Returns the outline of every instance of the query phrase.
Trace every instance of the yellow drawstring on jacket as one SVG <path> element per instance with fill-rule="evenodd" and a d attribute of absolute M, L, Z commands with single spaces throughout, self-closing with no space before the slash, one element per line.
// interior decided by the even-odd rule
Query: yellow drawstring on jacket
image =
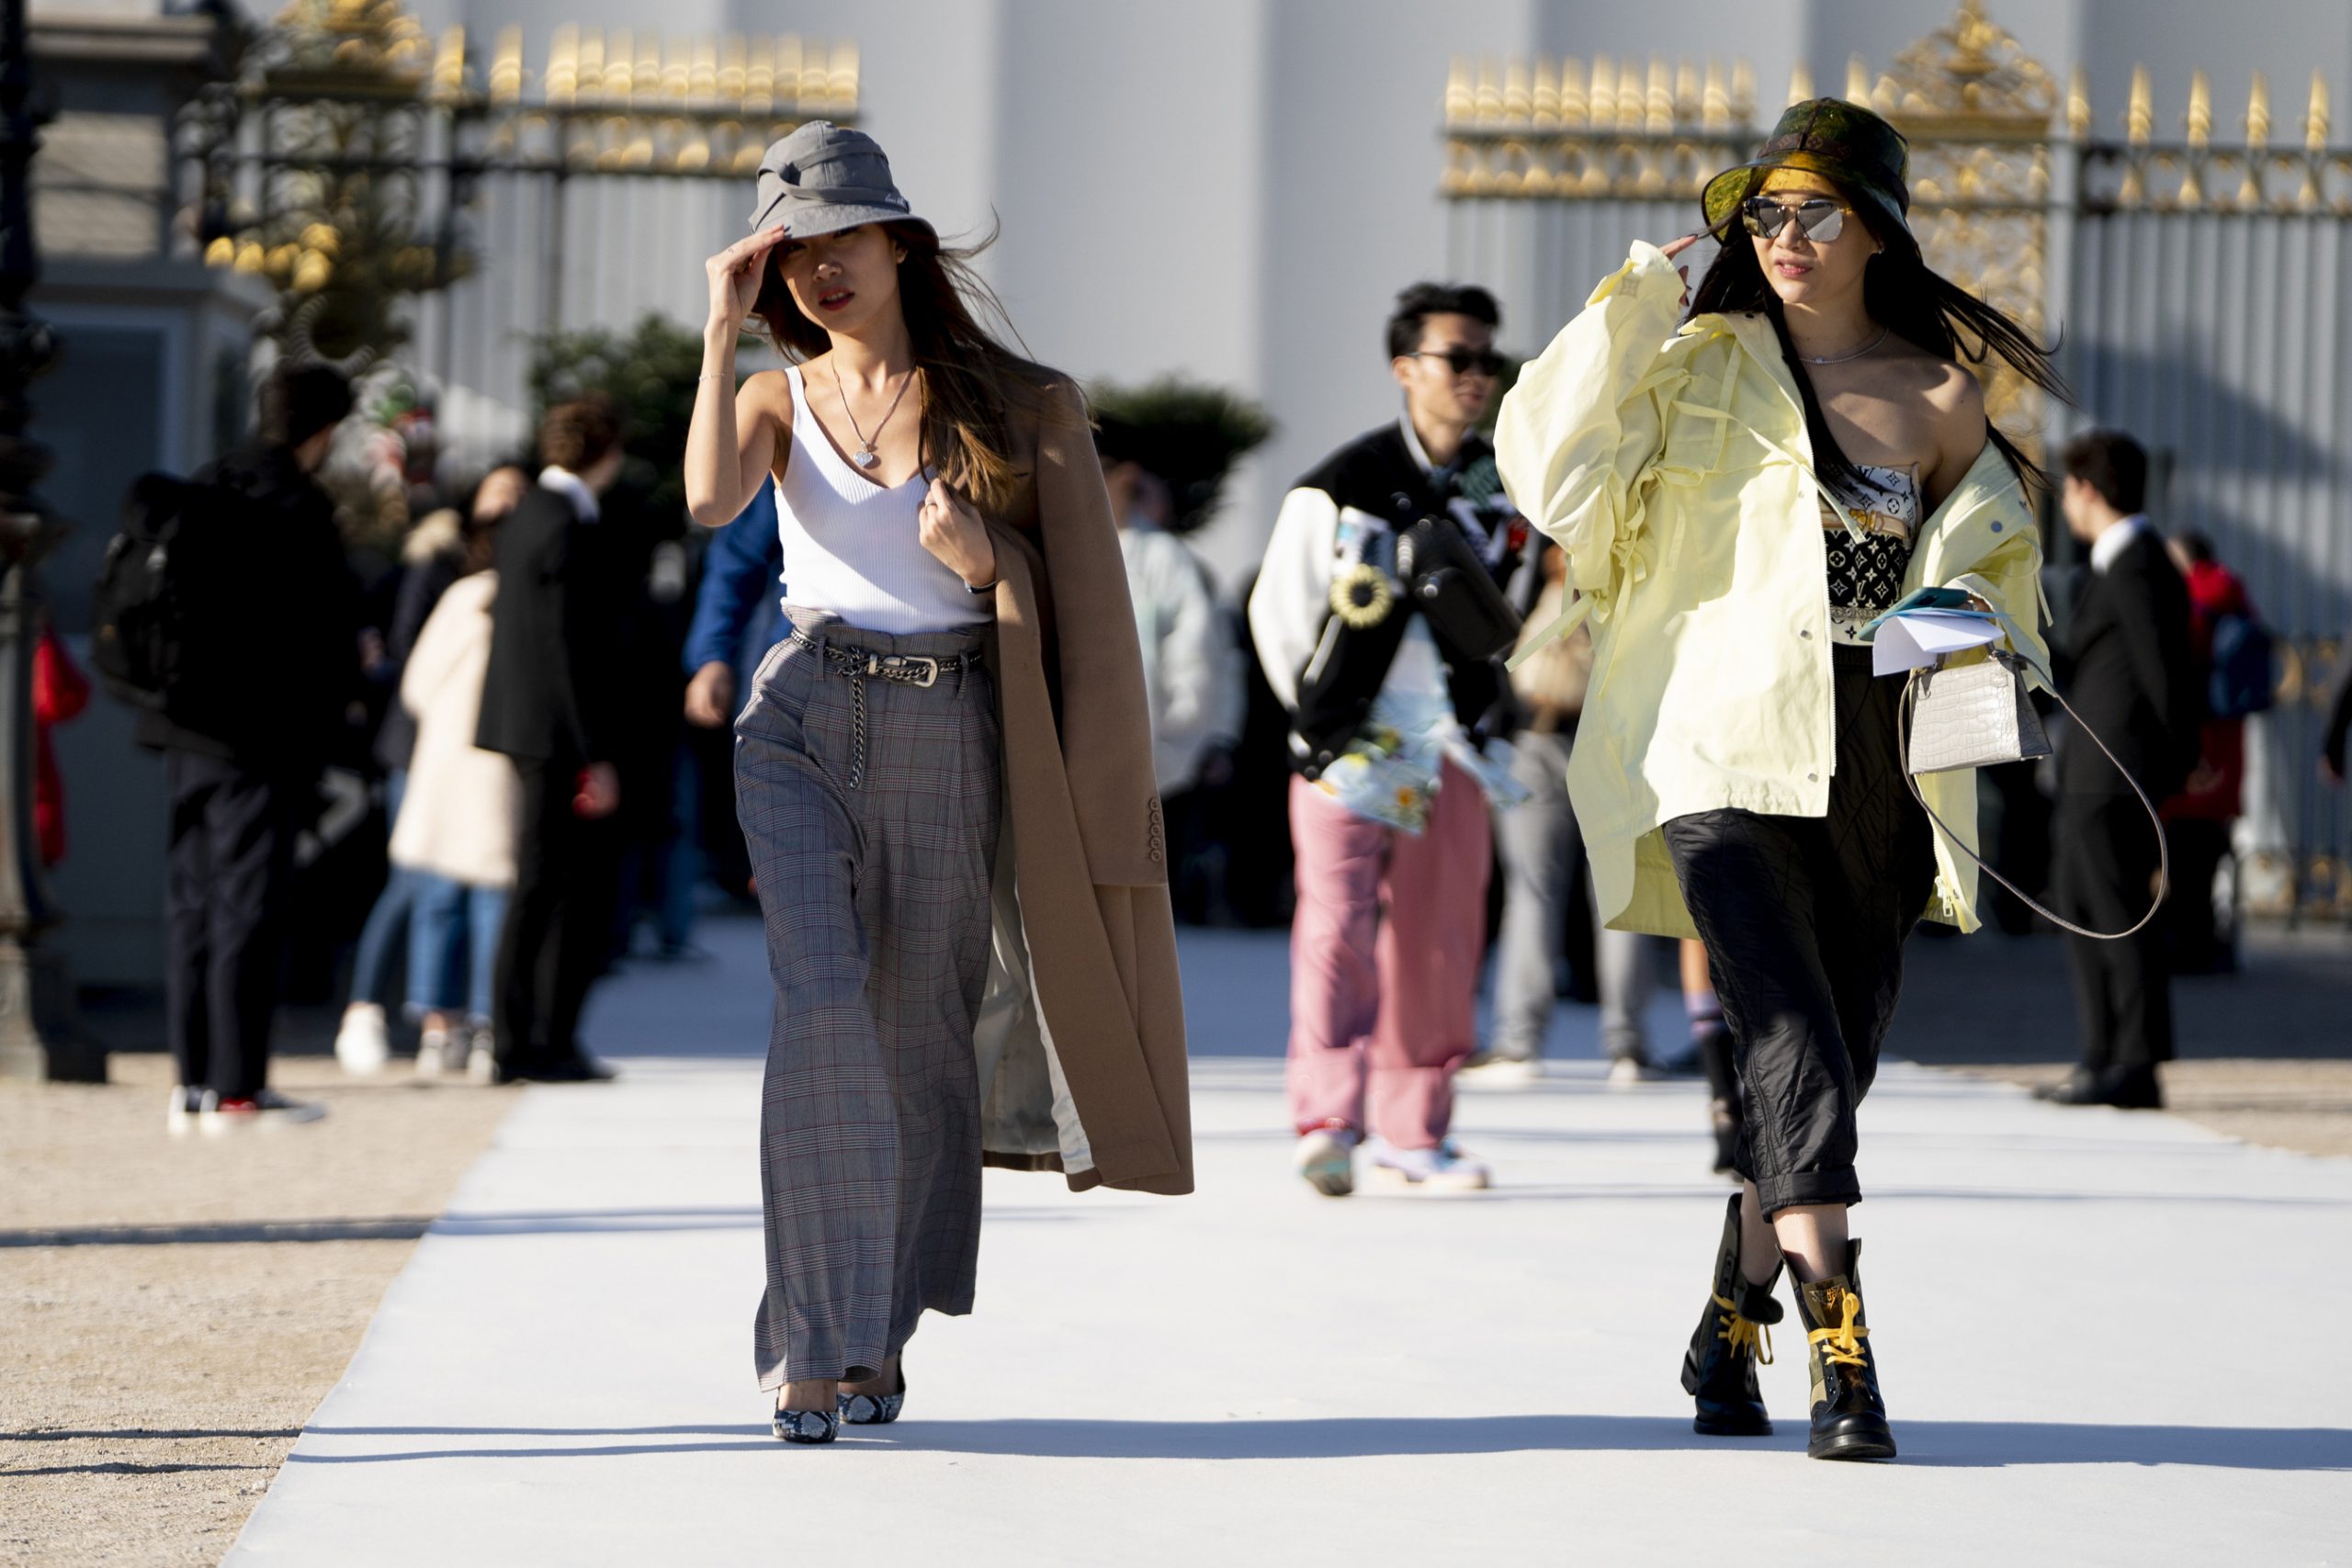
<path fill-rule="evenodd" d="M 1711 1298 L 1722 1311 L 1718 1317 L 1719 1329 L 1716 1337 L 1727 1343 L 1733 1355 L 1746 1354 L 1769 1366 L 1772 1361 L 1769 1325 L 1746 1318 L 1732 1301 L 1720 1295 Z"/>
<path fill-rule="evenodd" d="M 1859 1321 L 1861 1303 L 1852 1292 L 1841 1289 L 1839 1294 L 1842 1303 L 1842 1323 L 1834 1328 L 1826 1326 L 1812 1330 L 1808 1337 L 1810 1343 L 1824 1347 L 1825 1359 L 1837 1364 L 1857 1367 L 1865 1365 L 1860 1340 L 1868 1336 L 1869 1328 Z"/>

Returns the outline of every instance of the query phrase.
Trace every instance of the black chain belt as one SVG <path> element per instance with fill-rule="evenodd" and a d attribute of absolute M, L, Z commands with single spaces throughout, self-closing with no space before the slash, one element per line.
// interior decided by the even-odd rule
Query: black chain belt
<path fill-rule="evenodd" d="M 888 654 L 834 644 L 795 628 L 790 633 L 791 641 L 818 654 L 828 671 L 850 677 L 853 685 L 854 753 L 846 787 L 852 790 L 861 789 L 866 752 L 867 721 L 864 682 L 870 678 L 923 689 L 933 687 L 943 672 L 960 676 L 981 666 L 982 655 L 975 651 L 944 657 Z"/>

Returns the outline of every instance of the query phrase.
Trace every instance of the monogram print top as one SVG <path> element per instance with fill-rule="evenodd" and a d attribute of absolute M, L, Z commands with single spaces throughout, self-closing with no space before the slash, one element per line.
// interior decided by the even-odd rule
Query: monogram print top
<path fill-rule="evenodd" d="M 1832 641 L 1857 645 L 1861 626 L 1897 604 L 1922 515 L 1921 492 L 1917 468 L 1858 465 L 1860 493 L 1847 500 L 1847 518 L 1840 518 L 1825 499 L 1822 508 L 1827 557 L 1827 586 Z"/>

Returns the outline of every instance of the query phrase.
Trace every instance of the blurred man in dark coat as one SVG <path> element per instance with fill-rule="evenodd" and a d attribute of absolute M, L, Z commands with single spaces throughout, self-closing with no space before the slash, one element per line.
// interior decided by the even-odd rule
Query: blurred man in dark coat
<path fill-rule="evenodd" d="M 2148 458 L 2139 444 L 2120 434 L 2096 431 L 2075 439 L 2064 450 L 2062 503 L 2070 531 L 2088 550 L 2088 570 L 2057 653 L 2058 682 L 2083 721 L 2154 800 L 2179 792 L 2198 761 L 2204 709 L 2186 583 L 2144 513 Z M 2132 937 L 2116 942 L 2069 937 L 2084 1055 L 2072 1078 L 2043 1095 L 2058 1102 L 2154 1109 L 2162 1105 L 2156 1066 L 2175 1055 L 2169 963 L 2163 924 L 2152 920 Z M 2056 883 L 2066 917 L 2094 931 L 2122 931 L 2140 919 L 2157 893 L 2160 836 L 2128 782 L 2079 726 L 2069 729 L 2057 759 Z"/>
<path fill-rule="evenodd" d="M 628 718 L 625 666 L 635 605 L 626 552 L 602 518 L 601 499 L 619 476 L 623 460 L 618 416 L 608 400 L 589 397 L 554 407 L 541 426 L 540 480 L 497 532 L 494 562 L 498 579 L 492 648 L 476 744 L 514 759 L 523 784 L 516 882 L 499 950 L 494 1028 L 501 1080 L 594 1081 L 613 1076 L 579 1049 L 576 1030 L 587 993 L 609 960 L 621 847 L 614 818 L 621 804 L 618 763 Z"/>
<path fill-rule="evenodd" d="M 198 1123 L 207 1131 L 320 1119 L 323 1107 L 282 1097 L 266 1086 L 269 1033 L 279 994 L 285 922 L 297 836 L 318 818 L 320 776 L 345 738 L 349 709 L 359 690 L 360 603 L 329 498 L 313 479 L 353 401 L 347 380 L 330 367 L 281 367 L 264 387 L 256 438 L 198 473 L 187 485 L 180 526 L 170 546 L 175 623 L 170 690 L 139 716 L 139 742 L 163 751 L 171 807 L 165 931 L 166 1031 L 181 1074 L 169 1121 L 175 1134 Z"/>

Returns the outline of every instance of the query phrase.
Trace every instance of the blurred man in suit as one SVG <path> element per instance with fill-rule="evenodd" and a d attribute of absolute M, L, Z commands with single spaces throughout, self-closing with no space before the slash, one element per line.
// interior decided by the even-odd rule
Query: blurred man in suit
<path fill-rule="evenodd" d="M 607 400 L 588 397 L 554 407 L 542 423 L 540 479 L 495 536 L 498 597 L 476 745 L 514 758 L 523 784 L 516 880 L 498 954 L 494 1028 L 500 1080 L 595 1081 L 613 1075 L 580 1051 L 575 1032 L 587 993 L 609 960 L 621 845 L 613 818 L 621 802 L 616 761 L 628 718 L 625 661 L 633 608 L 624 551 L 602 522 L 600 501 L 620 474 L 624 457 L 617 412 Z"/>
<path fill-rule="evenodd" d="M 2093 432 L 2075 438 L 2063 453 L 2062 505 L 2070 532 L 2087 550 L 2088 567 L 2057 655 L 2057 679 L 2079 715 L 2152 798 L 2161 801 L 2180 790 L 2198 761 L 2204 708 L 2185 583 L 2144 513 L 2148 459 L 2139 444 L 2117 432 Z M 2121 942 L 2069 937 L 2084 1056 L 2070 1080 L 2043 1093 L 2057 1103 L 2155 1109 L 2162 1103 L 2156 1066 L 2175 1055 L 2169 964 L 2162 923 L 2154 921 Z M 2160 837 L 2126 780 L 2079 726 L 2069 730 L 2057 759 L 2055 881 L 2067 918 L 2094 930 L 2120 932 L 2141 919 L 2157 890 Z"/>

